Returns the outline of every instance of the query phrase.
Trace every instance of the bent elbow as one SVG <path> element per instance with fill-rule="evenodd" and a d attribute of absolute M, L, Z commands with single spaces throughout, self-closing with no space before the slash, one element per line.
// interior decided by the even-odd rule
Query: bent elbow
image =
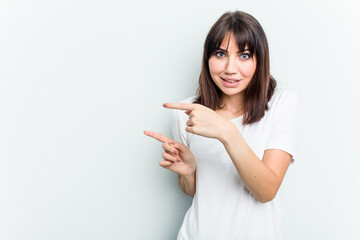
<path fill-rule="evenodd" d="M 270 198 L 266 199 L 259 199 L 260 204 L 261 203 L 265 203 L 269 202 L 273 200 L 273 198 Z"/>
<path fill-rule="evenodd" d="M 258 201 L 261 203 L 266 203 L 271 201 L 275 198 L 276 194 L 275 192 L 274 194 L 270 194 L 266 196 L 264 196 L 260 198 L 258 198 Z"/>

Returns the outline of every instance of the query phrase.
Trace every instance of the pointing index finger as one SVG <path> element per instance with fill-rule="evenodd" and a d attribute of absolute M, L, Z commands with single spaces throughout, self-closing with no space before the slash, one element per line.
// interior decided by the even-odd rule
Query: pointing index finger
<path fill-rule="evenodd" d="M 152 137 L 157 140 L 164 143 L 165 142 L 173 142 L 173 140 L 169 138 L 168 138 L 163 135 L 159 133 L 148 131 L 144 131 L 144 134 L 148 136 Z"/>
<path fill-rule="evenodd" d="M 193 110 L 195 108 L 195 104 L 185 103 L 165 103 L 162 105 L 166 108 L 174 109 L 185 110 Z"/>

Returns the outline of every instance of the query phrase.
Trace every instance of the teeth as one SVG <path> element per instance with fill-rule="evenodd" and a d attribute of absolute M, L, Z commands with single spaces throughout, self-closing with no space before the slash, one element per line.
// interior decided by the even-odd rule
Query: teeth
<path fill-rule="evenodd" d="M 224 80 L 231 83 L 237 82 L 238 81 L 232 80 Z"/>

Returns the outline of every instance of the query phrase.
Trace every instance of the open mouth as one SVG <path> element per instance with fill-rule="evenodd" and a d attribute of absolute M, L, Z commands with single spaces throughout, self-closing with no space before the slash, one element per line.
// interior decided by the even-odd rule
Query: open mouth
<path fill-rule="evenodd" d="M 229 80 L 222 78 L 221 77 L 222 80 L 227 82 L 230 83 L 235 83 L 241 81 L 239 80 Z"/>
<path fill-rule="evenodd" d="M 223 82 L 226 87 L 231 87 L 229 88 L 236 87 L 238 85 L 241 80 L 229 80 L 221 78 Z"/>

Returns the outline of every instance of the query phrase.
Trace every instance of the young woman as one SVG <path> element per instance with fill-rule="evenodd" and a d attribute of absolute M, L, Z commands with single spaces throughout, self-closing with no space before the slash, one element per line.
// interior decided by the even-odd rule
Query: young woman
<path fill-rule="evenodd" d="M 274 240 L 282 239 L 281 204 L 276 196 L 289 165 L 294 161 L 295 147 L 295 132 L 297 105 L 297 92 L 278 88 L 276 82 L 269 72 L 269 53 L 267 41 L 264 31 L 256 19 L 247 13 L 238 11 L 225 13 L 213 26 L 207 36 L 204 46 L 203 60 L 197 95 L 183 100 L 179 103 L 165 103 L 164 107 L 174 109 L 172 127 L 174 140 L 157 133 L 146 131 L 144 133 L 162 142 L 165 151 L 162 156 L 165 160 L 158 163 L 163 167 L 179 174 L 179 184 L 184 193 L 194 197 L 192 204 L 186 214 L 177 238 L 183 240 L 230 240 L 234 239 L 257 240 Z"/>

